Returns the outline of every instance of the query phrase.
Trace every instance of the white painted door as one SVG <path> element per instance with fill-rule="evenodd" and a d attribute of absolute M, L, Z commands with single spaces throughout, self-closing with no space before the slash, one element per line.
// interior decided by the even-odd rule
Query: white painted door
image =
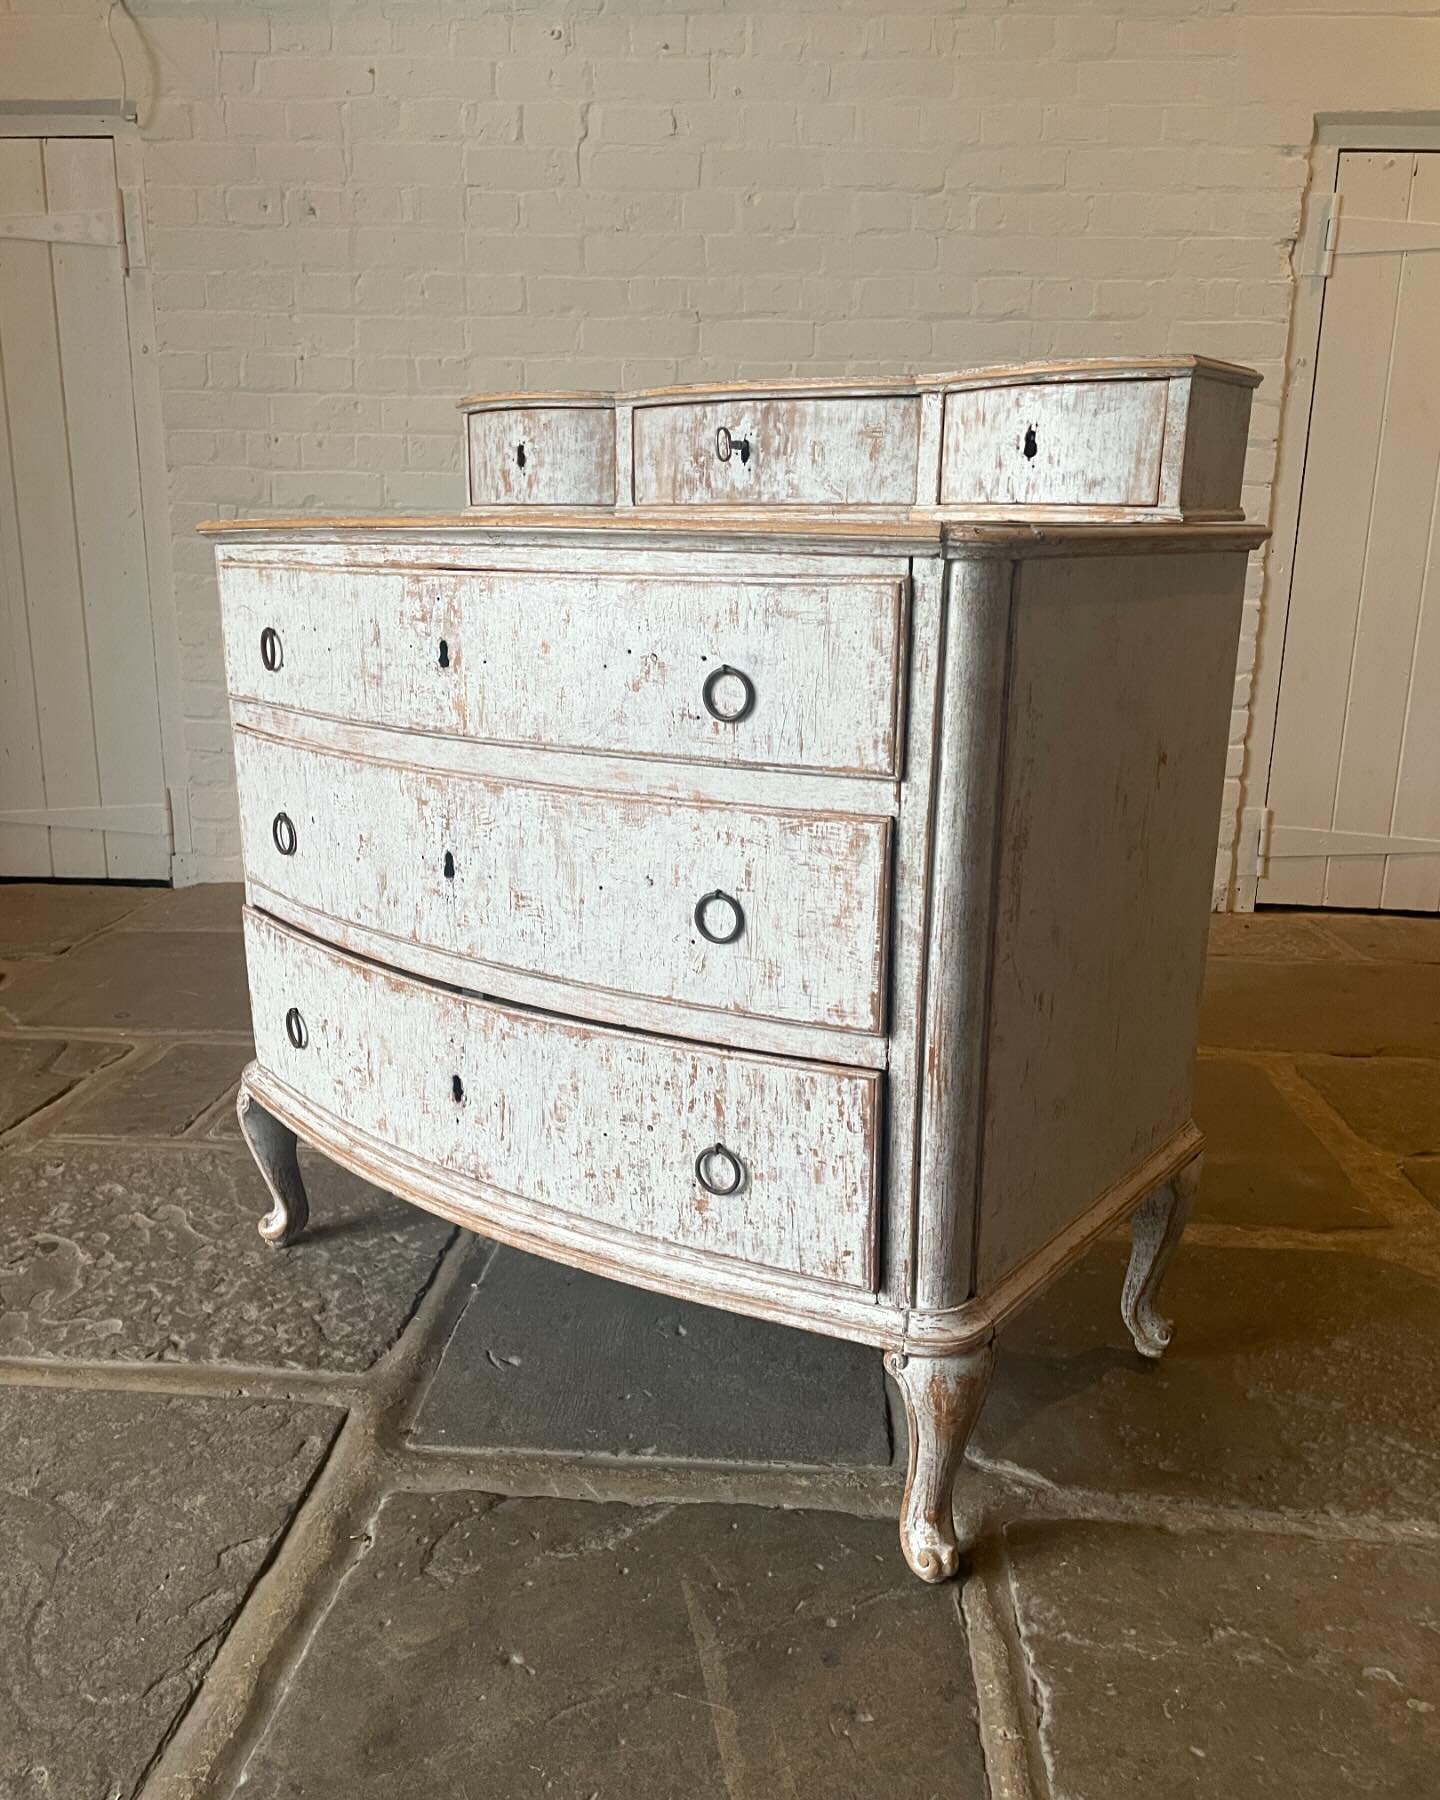
<path fill-rule="evenodd" d="M 130 361 L 124 244 L 113 144 L 110 138 L 0 138 L 0 876 L 161 879 L 170 874 L 170 843 Z"/>
<path fill-rule="evenodd" d="M 1440 910 L 1440 542 L 1435 531 L 1440 464 L 1440 153 L 1347 152 L 1340 155 L 1309 433 L 1267 805 L 1271 816 L 1258 902 L 1364 909 Z"/>

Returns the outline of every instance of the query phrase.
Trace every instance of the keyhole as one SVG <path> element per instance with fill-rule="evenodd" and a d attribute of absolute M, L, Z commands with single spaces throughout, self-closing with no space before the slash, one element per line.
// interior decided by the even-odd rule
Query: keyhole
<path fill-rule="evenodd" d="M 1038 453 L 1038 445 L 1034 426 L 1027 426 L 1023 446 L 1023 455 L 1028 460 L 1032 460 Z"/>
<path fill-rule="evenodd" d="M 438 660 L 440 668 L 448 668 L 450 664 L 450 655 L 448 641 L 442 638 L 439 642 Z"/>
<path fill-rule="evenodd" d="M 452 1095 L 455 1102 L 460 1104 L 464 1099 L 464 1086 L 460 1076 L 456 1073 L 452 1078 Z"/>
<path fill-rule="evenodd" d="M 447 850 L 444 856 L 444 875 L 446 879 L 453 879 L 455 874 L 455 867 L 453 853 Z"/>
<path fill-rule="evenodd" d="M 517 466 L 523 470 L 526 466 L 527 460 L 525 447 L 522 441 L 516 448 L 515 454 Z"/>

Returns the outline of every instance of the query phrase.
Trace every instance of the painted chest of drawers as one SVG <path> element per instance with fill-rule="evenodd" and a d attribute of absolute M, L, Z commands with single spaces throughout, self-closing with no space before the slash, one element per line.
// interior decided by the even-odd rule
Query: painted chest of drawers
<path fill-rule="evenodd" d="M 453 517 L 218 523 L 217 542 L 244 847 L 256 1057 L 241 1089 L 241 1123 L 273 1196 L 262 1232 L 289 1243 L 306 1223 L 296 1135 L 410 1201 L 507 1243 L 655 1289 L 873 1345 L 885 1353 L 911 1422 L 901 1546 L 918 1575 L 939 1580 L 957 1567 L 950 1491 L 990 1373 L 996 1329 L 1102 1232 L 1133 1215 L 1135 1246 L 1122 1307 L 1142 1354 L 1165 1347 L 1154 1291 L 1184 1219 L 1201 1141 L 1191 1118 L 1191 1068 L 1246 558 L 1262 536 L 1237 509 L 1252 376 L 1179 359 L 983 373 L 912 383 L 501 398 L 464 405 L 473 511 Z"/>

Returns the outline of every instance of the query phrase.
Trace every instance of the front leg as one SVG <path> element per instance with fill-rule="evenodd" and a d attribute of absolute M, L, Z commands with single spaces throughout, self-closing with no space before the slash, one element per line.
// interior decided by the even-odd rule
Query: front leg
<path fill-rule="evenodd" d="M 968 1353 L 926 1357 L 893 1352 L 884 1361 L 904 1397 L 908 1424 L 908 1471 L 900 1522 L 901 1546 L 910 1569 L 925 1582 L 939 1582 L 955 1575 L 960 1561 L 953 1516 L 953 1490 L 967 1443 L 988 1389 L 995 1361 L 993 1337 Z"/>
<path fill-rule="evenodd" d="M 296 1134 L 272 1114 L 255 1097 L 243 1079 L 237 1097 L 237 1112 L 241 1130 L 271 1197 L 271 1206 L 257 1227 L 263 1239 L 277 1247 L 289 1246 L 305 1229 L 309 1214 L 308 1202 L 298 1164 Z"/>
<path fill-rule="evenodd" d="M 1121 1304 L 1122 1316 L 1140 1354 L 1154 1360 L 1162 1356 L 1172 1337 L 1173 1325 L 1156 1310 L 1155 1302 L 1170 1258 L 1181 1239 L 1200 1177 L 1202 1160 L 1198 1154 L 1164 1185 L 1149 1196 L 1131 1217 L 1132 1251 L 1124 1285 Z"/>

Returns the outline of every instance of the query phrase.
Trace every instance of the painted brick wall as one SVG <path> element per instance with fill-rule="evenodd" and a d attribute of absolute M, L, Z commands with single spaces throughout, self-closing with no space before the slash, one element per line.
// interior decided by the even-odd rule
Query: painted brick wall
<path fill-rule="evenodd" d="M 1011 358 L 1199 350 L 1262 368 L 1245 497 L 1253 516 L 1267 516 L 1292 292 L 1290 267 L 1317 114 L 1432 106 L 1440 45 L 1438 0 L 987 0 L 901 11 L 883 4 L 599 4 L 502 7 L 446 0 L 129 0 L 0 0 L 0 99 L 34 103 L 114 95 L 121 84 L 140 105 L 179 614 L 194 878 L 233 876 L 238 852 L 214 580 L 194 523 L 214 514 L 455 507 L 462 499 L 456 395 L 486 386 L 610 386 L 767 374 L 890 372 Z M 1234 821 L 1244 798 L 1246 718 L 1263 577 L 1256 568 L 1239 667 L 1217 893 L 1227 889 Z"/>

